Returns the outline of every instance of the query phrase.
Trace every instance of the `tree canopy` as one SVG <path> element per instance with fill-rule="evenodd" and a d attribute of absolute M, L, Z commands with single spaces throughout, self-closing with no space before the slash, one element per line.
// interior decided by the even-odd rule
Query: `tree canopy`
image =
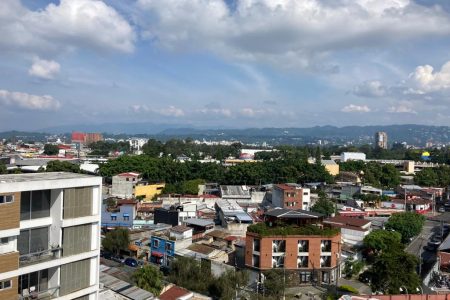
<path fill-rule="evenodd" d="M 394 165 L 388 164 L 382 165 L 376 162 L 368 162 L 368 163 L 361 161 L 349 161 L 340 163 L 340 171 L 348 171 L 355 172 L 363 174 L 363 182 L 370 185 L 381 188 L 393 188 L 397 186 L 400 182 L 400 172 L 396 169 Z"/>
<path fill-rule="evenodd" d="M 336 212 L 336 207 L 334 203 L 330 200 L 328 198 L 324 192 L 323 191 L 319 191 L 319 200 L 312 206 L 311 210 L 315 212 L 321 213 L 327 216 L 329 216 L 334 213 Z"/>
<path fill-rule="evenodd" d="M 161 271 L 157 268 L 151 265 L 146 265 L 142 268 L 138 269 L 133 273 L 132 277 L 137 286 L 141 288 L 150 292 L 157 297 L 163 289 L 164 285 L 162 281 L 163 279 L 163 275 Z"/>
<path fill-rule="evenodd" d="M 49 144 L 45 144 L 44 147 L 44 154 L 49 155 L 57 155 L 59 153 L 59 149 L 57 145 Z"/>
<path fill-rule="evenodd" d="M 46 168 L 46 172 L 66 172 L 79 173 L 81 172 L 80 167 L 79 165 L 71 162 L 66 161 L 54 160 L 53 160 L 48 162 Z"/>
<path fill-rule="evenodd" d="M 371 232 L 366 236 L 364 238 L 363 242 L 363 246 L 376 252 L 383 252 L 392 250 L 403 249 L 403 245 L 401 243 L 401 234 L 398 232 L 379 229 L 380 230 L 375 230 Z"/>
<path fill-rule="evenodd" d="M 425 222 L 425 218 L 423 215 L 413 212 L 404 212 L 400 213 L 393 214 L 389 219 L 387 223 L 386 221 L 385 228 L 388 230 L 393 230 L 401 234 L 402 242 L 407 244 L 412 237 L 416 236 L 420 233 Z"/>
<path fill-rule="evenodd" d="M 107 250 L 116 254 L 119 254 L 121 250 L 126 251 L 128 250 L 128 247 L 130 242 L 129 233 L 128 229 L 124 228 L 115 228 L 117 229 L 111 231 L 107 233 L 105 237 L 102 241 L 102 244 L 103 248 Z"/>

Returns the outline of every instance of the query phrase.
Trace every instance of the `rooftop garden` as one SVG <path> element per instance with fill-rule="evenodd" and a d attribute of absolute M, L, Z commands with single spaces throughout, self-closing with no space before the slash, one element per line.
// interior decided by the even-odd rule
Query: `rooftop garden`
<path fill-rule="evenodd" d="M 316 235 L 325 236 L 329 237 L 334 236 L 340 232 L 340 229 L 336 228 L 321 228 L 317 226 L 313 225 L 304 225 L 300 226 L 294 225 L 285 225 L 279 224 L 271 227 L 264 223 L 259 223 L 248 226 L 247 231 L 258 234 L 261 236 L 273 236 L 280 235 L 278 236 L 301 235 Z"/>

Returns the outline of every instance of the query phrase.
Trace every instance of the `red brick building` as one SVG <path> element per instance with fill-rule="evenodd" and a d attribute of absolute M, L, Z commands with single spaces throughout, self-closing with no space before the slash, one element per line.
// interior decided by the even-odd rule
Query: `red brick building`
<path fill-rule="evenodd" d="M 299 185 L 295 184 L 278 184 L 274 185 L 272 193 L 272 204 L 276 207 L 292 209 L 298 209 L 309 210 L 310 206 L 310 190 L 307 188 L 303 188 Z"/>
<path fill-rule="evenodd" d="M 323 214 L 301 210 L 275 209 L 264 214 L 265 222 L 249 226 L 246 235 L 245 266 L 249 268 L 261 271 L 277 268 L 284 269 L 289 273 L 291 278 L 295 275 L 296 284 L 308 284 L 313 282 L 326 283 L 331 283 L 335 281 L 337 274 L 337 267 L 341 249 L 341 236 L 339 231 L 323 224 Z"/>

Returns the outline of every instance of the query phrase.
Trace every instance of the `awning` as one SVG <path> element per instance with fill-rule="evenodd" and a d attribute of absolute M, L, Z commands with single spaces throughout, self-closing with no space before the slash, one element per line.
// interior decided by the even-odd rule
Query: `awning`
<path fill-rule="evenodd" d="M 117 214 L 111 214 L 111 217 L 117 217 Z"/>
<path fill-rule="evenodd" d="M 123 217 L 129 217 L 129 214 L 127 213 L 125 213 L 124 212 Z"/>
<path fill-rule="evenodd" d="M 136 253 L 139 249 L 139 247 L 137 245 L 131 244 L 128 246 L 128 249 L 131 251 L 135 251 Z"/>
<path fill-rule="evenodd" d="M 151 256 L 160 257 L 161 258 L 165 256 L 162 254 L 162 253 L 154 251 L 152 251 L 151 254 Z"/>

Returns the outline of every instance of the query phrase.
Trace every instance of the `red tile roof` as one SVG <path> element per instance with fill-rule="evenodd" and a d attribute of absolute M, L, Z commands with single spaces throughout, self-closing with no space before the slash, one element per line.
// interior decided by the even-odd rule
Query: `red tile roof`
<path fill-rule="evenodd" d="M 192 293 L 183 288 L 177 286 L 173 286 L 159 296 L 159 299 L 162 300 L 175 300 L 179 298 L 185 296 Z"/>

